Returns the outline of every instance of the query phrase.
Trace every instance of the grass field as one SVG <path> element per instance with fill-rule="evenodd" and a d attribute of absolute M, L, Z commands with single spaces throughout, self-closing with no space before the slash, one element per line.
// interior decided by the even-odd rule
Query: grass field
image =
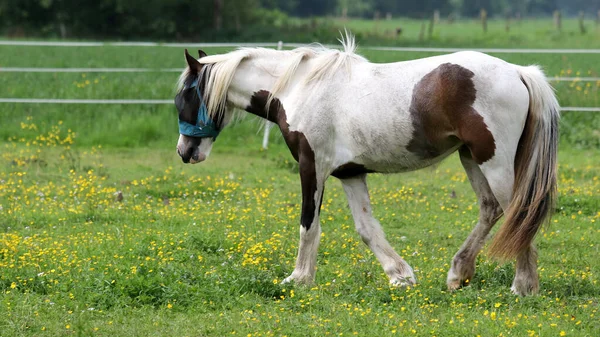
<path fill-rule="evenodd" d="M 177 133 L 173 106 L 79 106 L 1 104 L 0 113 L 0 336 L 307 336 L 350 335 L 485 336 L 597 336 L 600 330 L 599 310 L 600 172 L 600 116 L 592 113 L 565 113 L 561 123 L 559 202 L 553 222 L 538 237 L 541 290 L 539 295 L 520 299 L 509 292 L 515 266 L 496 263 L 481 254 L 476 274 L 470 285 L 452 294 L 445 291 L 445 278 L 452 257 L 477 221 L 476 199 L 456 156 L 436 167 L 401 175 L 372 175 L 369 180 L 374 210 L 395 249 L 415 268 L 420 284 L 408 289 L 390 288 L 379 264 L 354 231 L 342 188 L 333 177 L 327 183 L 322 212 L 323 233 L 315 286 L 297 287 L 279 284 L 292 270 L 297 247 L 300 196 L 297 168 L 278 135 L 267 152 L 260 150 L 259 122 L 251 117 L 237 123 L 221 135 L 207 163 L 184 166 L 174 152 Z M 171 98 L 177 73 L 118 74 L 0 74 L 0 97 L 77 98 Z M 181 49 L 136 47 L 52 48 L 0 46 L 1 67 L 182 67 Z M 598 76 L 597 55 L 566 55 L 505 54 L 500 57 L 518 64 L 541 63 L 550 76 Z M 562 105 L 597 106 L 600 83 L 555 83 Z M 395 53 L 364 50 L 360 53 L 379 63 L 428 56 L 422 53 Z M 225 51 L 211 48 L 209 54 Z"/>
<path fill-rule="evenodd" d="M 362 39 L 369 39 L 372 43 L 381 44 L 414 45 L 467 47 L 550 48 L 600 48 L 600 26 L 589 18 L 584 23 L 586 34 L 581 34 L 578 19 L 563 19 L 562 28 L 559 32 L 554 26 L 552 18 L 546 18 L 519 20 L 511 19 L 509 31 L 506 31 L 506 20 L 500 19 L 488 19 L 488 30 L 484 32 L 480 20 L 461 20 L 450 23 L 444 18 L 434 26 L 431 36 L 429 34 L 429 28 L 430 20 L 400 19 L 374 21 L 370 20 L 333 20 L 333 25 L 337 27 L 346 27 L 359 34 Z M 419 37 L 423 22 L 426 26 L 423 39 Z M 395 36 L 396 28 L 402 28 L 402 34 Z"/>

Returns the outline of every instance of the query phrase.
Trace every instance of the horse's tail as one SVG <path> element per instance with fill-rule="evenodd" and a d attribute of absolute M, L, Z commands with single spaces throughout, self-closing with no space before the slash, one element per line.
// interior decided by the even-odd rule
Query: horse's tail
<path fill-rule="evenodd" d="M 494 256 L 503 260 L 516 257 L 530 246 L 542 223 L 548 220 L 554 208 L 557 190 L 557 160 L 559 112 L 559 105 L 553 90 L 542 71 L 536 65 L 527 67 L 518 67 L 518 72 L 529 93 L 529 109 L 524 129 L 520 138 L 515 158 L 514 169 L 515 177 L 511 201 L 505 212 L 505 222 L 495 236 L 490 247 L 490 255 Z"/>

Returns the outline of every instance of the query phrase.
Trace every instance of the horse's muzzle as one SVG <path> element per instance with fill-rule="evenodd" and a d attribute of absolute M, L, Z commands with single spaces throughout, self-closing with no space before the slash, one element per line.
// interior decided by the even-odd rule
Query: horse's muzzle
<path fill-rule="evenodd" d="M 200 152 L 197 147 L 188 147 L 185 152 L 182 152 L 178 147 L 177 152 L 182 159 L 183 163 L 189 163 L 193 164 L 201 162 L 205 160 L 206 159 L 206 155 L 204 153 L 200 153 Z"/>

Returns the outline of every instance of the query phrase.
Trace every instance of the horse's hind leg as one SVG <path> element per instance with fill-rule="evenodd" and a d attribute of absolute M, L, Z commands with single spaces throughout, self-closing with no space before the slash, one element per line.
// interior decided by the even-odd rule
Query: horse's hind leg
<path fill-rule="evenodd" d="M 366 183 L 366 175 L 363 174 L 352 178 L 345 179 L 341 179 L 355 223 L 356 229 L 364 242 L 368 245 L 382 265 L 385 272 L 390 279 L 390 283 L 404 286 L 417 283 L 411 267 L 397 254 L 386 239 L 380 224 L 372 215 L 370 200 Z"/>
<path fill-rule="evenodd" d="M 495 157 L 479 166 L 486 178 L 490 188 L 498 201 L 502 209 L 506 210 L 509 205 L 512 198 L 512 192 L 514 181 L 514 155 L 507 155 L 506 153 L 498 151 Z M 539 280 L 537 270 L 537 252 L 532 242 L 527 249 L 517 256 L 516 261 L 515 277 L 511 288 L 512 292 L 518 295 L 528 295 L 537 293 L 539 286 Z"/>
<path fill-rule="evenodd" d="M 465 147 L 460 150 L 460 158 L 478 198 L 480 205 L 480 218 L 478 224 L 455 256 L 449 273 L 447 282 L 449 289 L 456 289 L 467 279 L 471 278 L 474 272 L 475 259 L 483 244 L 488 233 L 498 218 L 509 205 L 512 198 L 512 192 L 514 181 L 514 154 L 509 154 L 505 151 L 497 151 L 495 157 L 478 166 L 471 157 L 470 151 Z M 517 258 L 515 277 L 511 289 L 516 295 L 528 295 L 538 292 L 539 284 L 537 269 L 537 251 L 532 243 L 529 248 L 521 253 Z"/>
<path fill-rule="evenodd" d="M 487 236 L 499 217 L 502 213 L 502 209 L 481 169 L 476 162 L 472 159 L 468 149 L 462 148 L 460 151 L 460 160 L 468 176 L 470 182 L 477 196 L 480 208 L 478 223 L 453 258 L 451 267 L 448 273 L 447 280 L 447 285 L 450 290 L 455 290 L 473 278 L 475 270 L 475 264 L 476 258 L 483 246 Z"/>
<path fill-rule="evenodd" d="M 537 270 L 537 250 L 532 243 L 527 250 L 522 253 L 517 257 L 515 277 L 512 284 L 511 289 L 514 294 L 521 295 L 523 296 L 537 293 L 539 289 L 539 280 Z"/>

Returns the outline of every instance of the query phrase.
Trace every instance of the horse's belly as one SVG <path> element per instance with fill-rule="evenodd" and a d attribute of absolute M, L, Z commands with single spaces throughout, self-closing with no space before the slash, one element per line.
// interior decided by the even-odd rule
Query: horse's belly
<path fill-rule="evenodd" d="M 356 162 L 361 164 L 371 171 L 383 173 L 389 173 L 404 172 L 416 170 L 438 163 L 451 154 L 456 151 L 461 144 L 456 144 L 456 145 L 433 157 L 423 158 L 409 151 L 405 147 L 385 153 L 380 150 L 373 151 L 369 153 L 364 153 L 356 158 Z"/>

